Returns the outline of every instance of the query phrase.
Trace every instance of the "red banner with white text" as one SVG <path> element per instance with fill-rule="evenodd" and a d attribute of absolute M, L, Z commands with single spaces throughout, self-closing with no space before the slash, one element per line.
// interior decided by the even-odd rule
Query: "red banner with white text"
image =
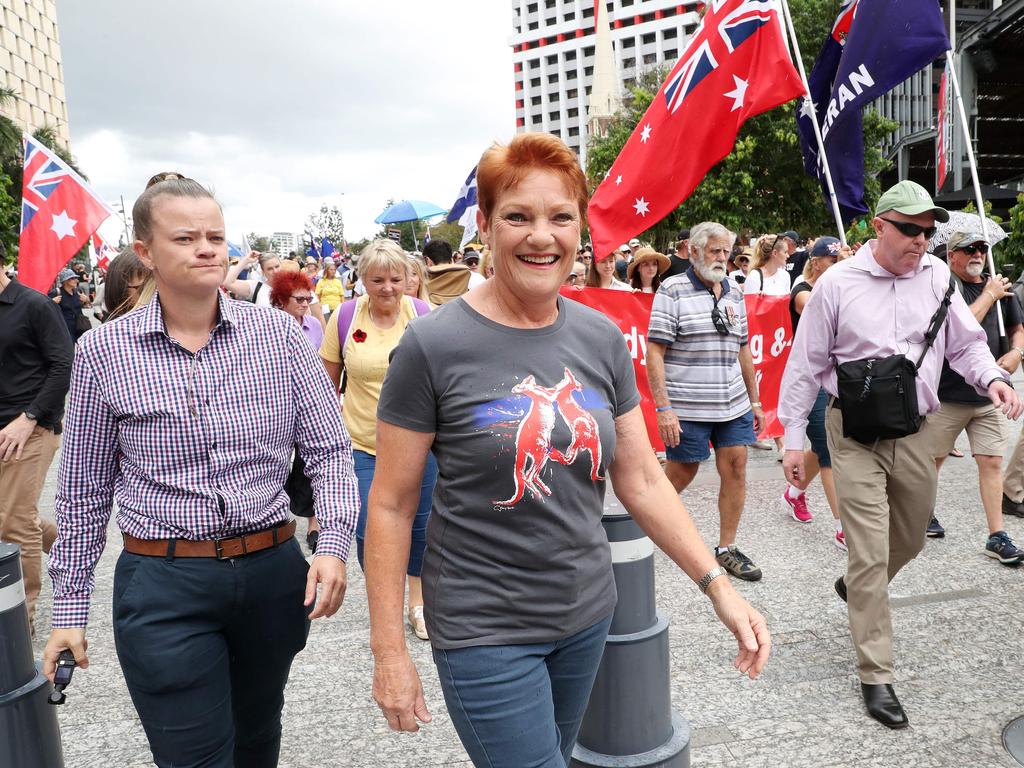
<path fill-rule="evenodd" d="M 658 432 L 656 413 L 647 375 L 647 341 L 646 337 L 654 294 L 635 293 L 611 289 L 563 287 L 561 291 L 562 295 L 600 311 L 616 324 L 622 333 L 633 361 L 637 385 L 641 398 L 641 407 L 651 444 L 655 451 L 663 451 L 664 447 Z"/>
<path fill-rule="evenodd" d="M 781 379 L 791 350 L 793 334 L 789 308 L 790 300 L 788 296 L 770 296 L 762 294 L 751 294 L 745 296 L 748 325 L 749 346 L 756 374 L 759 396 L 765 419 L 765 427 L 758 439 L 781 437 L 784 433 L 784 429 L 777 415 Z"/>

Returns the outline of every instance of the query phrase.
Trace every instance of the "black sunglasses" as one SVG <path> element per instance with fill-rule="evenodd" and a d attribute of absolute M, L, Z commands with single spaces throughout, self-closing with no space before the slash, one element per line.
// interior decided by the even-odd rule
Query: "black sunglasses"
<path fill-rule="evenodd" d="M 977 251 L 983 254 L 987 254 L 989 250 L 989 245 L 984 243 L 980 243 L 978 244 L 966 245 L 955 250 L 960 250 L 969 255 L 974 255 Z"/>
<path fill-rule="evenodd" d="M 730 331 L 718 307 L 716 306 L 712 308 L 711 317 L 717 332 L 721 335 L 728 335 Z"/>
<path fill-rule="evenodd" d="M 894 226 L 900 233 L 909 238 L 914 238 L 923 233 L 926 239 L 931 239 L 935 234 L 937 230 L 936 226 L 925 227 L 909 222 L 901 222 L 879 217 L 882 220 Z"/>

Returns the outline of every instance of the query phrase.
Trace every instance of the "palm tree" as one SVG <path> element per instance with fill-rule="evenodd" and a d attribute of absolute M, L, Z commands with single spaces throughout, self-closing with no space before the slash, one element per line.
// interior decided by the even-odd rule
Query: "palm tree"
<path fill-rule="evenodd" d="M 14 121 L 0 113 L 0 160 L 18 156 L 21 151 L 21 129 Z M 0 112 L 12 105 L 19 95 L 11 88 L 0 88 Z"/>

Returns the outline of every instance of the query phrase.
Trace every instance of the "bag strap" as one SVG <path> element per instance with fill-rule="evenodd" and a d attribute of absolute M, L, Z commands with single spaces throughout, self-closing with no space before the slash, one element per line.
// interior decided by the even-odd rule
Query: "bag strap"
<path fill-rule="evenodd" d="M 925 334 L 925 346 L 915 365 L 915 369 L 919 369 L 925 356 L 933 344 L 947 316 L 953 292 L 956 288 L 955 277 L 951 274 L 948 288 L 941 303 L 932 317 L 927 331 Z"/>
<path fill-rule="evenodd" d="M 336 312 L 337 317 L 336 321 L 338 331 L 339 347 L 342 359 L 344 359 L 344 353 L 348 342 L 349 334 L 354 318 L 356 306 L 358 299 L 352 299 L 343 301 Z"/>
<path fill-rule="evenodd" d="M 760 294 L 764 294 L 765 280 L 763 272 L 761 268 L 756 268 L 752 271 L 757 273 L 759 277 L 760 281 L 760 288 L 758 292 Z"/>

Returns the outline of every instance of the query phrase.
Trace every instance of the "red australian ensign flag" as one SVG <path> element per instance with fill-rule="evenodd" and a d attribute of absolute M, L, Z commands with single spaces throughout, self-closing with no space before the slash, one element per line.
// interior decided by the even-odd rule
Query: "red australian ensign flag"
<path fill-rule="evenodd" d="M 708 0 L 705 14 L 676 64 L 589 203 L 588 216 L 595 256 L 602 259 L 622 243 L 661 220 L 690 195 L 712 166 L 731 152 L 739 129 L 747 119 L 800 96 L 804 89 L 789 55 L 781 25 L 781 9 L 777 0 Z"/>
<path fill-rule="evenodd" d="M 25 133 L 23 137 L 24 154 L 22 208 L 18 266 L 18 279 L 22 284 L 45 293 L 50 289 L 61 268 L 77 253 L 112 211 L 74 170 L 37 140 Z"/>

